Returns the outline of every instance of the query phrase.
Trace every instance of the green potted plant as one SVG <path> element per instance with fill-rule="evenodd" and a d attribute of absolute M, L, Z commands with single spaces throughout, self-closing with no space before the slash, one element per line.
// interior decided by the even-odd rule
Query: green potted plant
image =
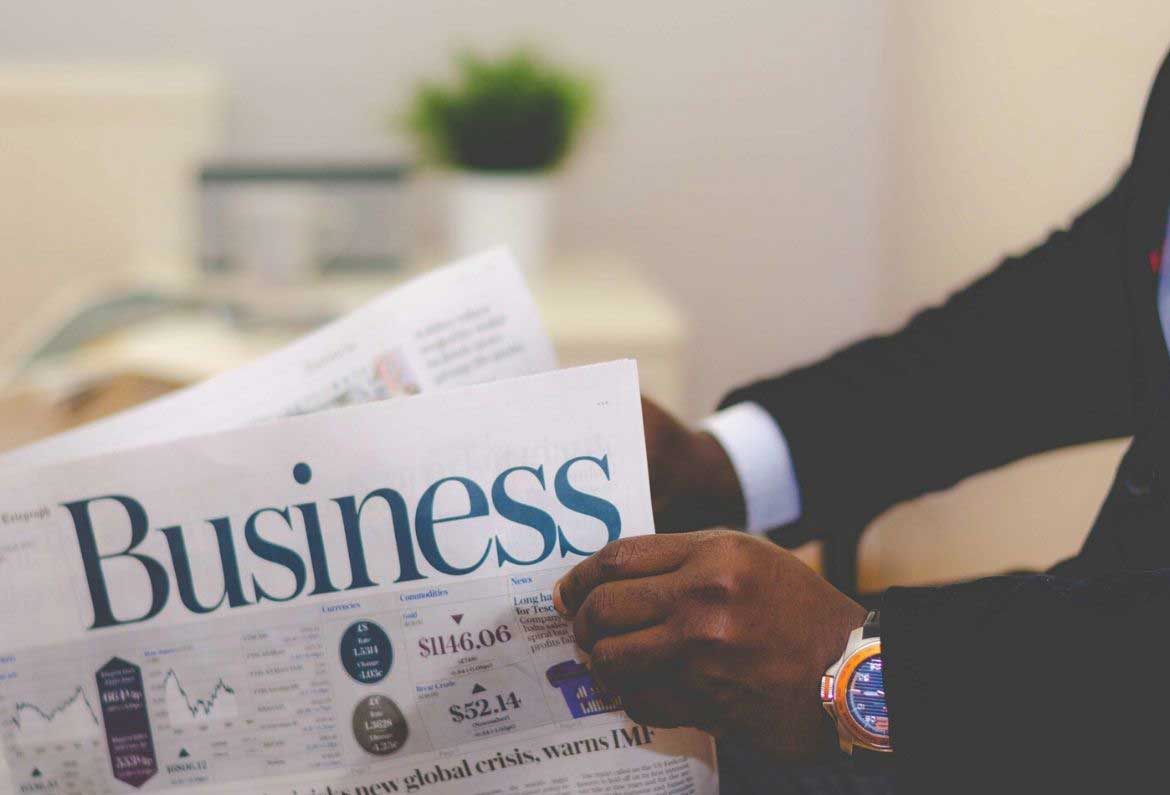
<path fill-rule="evenodd" d="M 569 154 L 592 107 L 593 92 L 588 80 L 555 66 L 528 50 L 517 50 L 494 60 L 466 52 L 458 58 L 456 79 L 448 83 L 424 82 L 416 92 L 406 120 L 427 159 L 455 170 L 455 177 L 450 184 L 449 225 L 450 242 L 457 256 L 473 253 L 501 244 L 509 247 L 526 273 L 533 274 L 543 266 L 547 248 L 552 193 L 551 176 Z"/>

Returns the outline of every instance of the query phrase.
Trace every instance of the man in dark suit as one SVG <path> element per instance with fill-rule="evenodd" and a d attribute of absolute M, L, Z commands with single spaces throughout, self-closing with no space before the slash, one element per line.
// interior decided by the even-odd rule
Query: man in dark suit
<path fill-rule="evenodd" d="M 775 759 L 802 763 L 839 753 L 837 745 L 872 751 L 871 764 L 892 771 L 900 792 L 1165 791 L 1170 735 L 1170 279 L 1167 228 L 1170 205 L 1170 58 L 1155 80 L 1131 163 L 1106 196 L 1036 249 L 1011 259 L 892 335 L 862 341 L 810 366 L 733 391 L 701 432 L 688 430 L 650 404 L 645 421 L 656 514 L 665 531 L 725 525 L 753 531 L 777 525 L 802 538 L 812 528 L 862 524 L 892 505 L 1036 452 L 1103 439 L 1134 437 L 1082 552 L 1045 574 L 1001 576 L 943 587 L 891 588 L 882 598 L 879 622 L 866 623 L 866 610 L 810 572 L 787 552 L 748 533 L 720 530 L 622 539 L 579 565 L 558 583 L 556 597 L 603 682 L 623 695 L 631 717 L 654 726 L 695 725 L 717 734 L 723 746 L 756 747 Z M 837 690 L 835 661 L 880 638 L 878 662 Z M 874 730 L 869 738 L 843 724 L 842 708 Z"/>

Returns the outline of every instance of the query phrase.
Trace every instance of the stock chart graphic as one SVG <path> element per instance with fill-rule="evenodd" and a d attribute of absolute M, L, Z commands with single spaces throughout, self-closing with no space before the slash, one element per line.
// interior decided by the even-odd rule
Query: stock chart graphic
<path fill-rule="evenodd" d="M 239 714 L 235 689 L 220 677 L 215 679 L 209 688 L 204 680 L 202 689 L 197 690 L 185 685 L 174 669 L 170 667 L 164 676 L 163 685 L 167 713 L 172 724 L 177 726 L 204 723 L 235 718 Z"/>
<path fill-rule="evenodd" d="M 78 685 L 63 701 L 48 704 L 18 701 L 13 704 L 9 720 L 18 743 L 37 742 L 68 741 L 94 736 L 100 732 L 100 723 L 92 702 L 82 686 Z"/>

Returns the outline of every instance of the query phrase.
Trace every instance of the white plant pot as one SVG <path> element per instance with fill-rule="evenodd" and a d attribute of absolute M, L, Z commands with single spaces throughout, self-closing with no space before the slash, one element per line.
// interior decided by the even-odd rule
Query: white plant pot
<path fill-rule="evenodd" d="M 502 244 L 511 251 L 524 274 L 530 278 L 537 276 L 546 264 L 551 216 L 552 180 L 548 175 L 483 174 L 463 172 L 457 175 L 449 186 L 449 229 L 450 243 L 456 256 L 471 255 Z"/>

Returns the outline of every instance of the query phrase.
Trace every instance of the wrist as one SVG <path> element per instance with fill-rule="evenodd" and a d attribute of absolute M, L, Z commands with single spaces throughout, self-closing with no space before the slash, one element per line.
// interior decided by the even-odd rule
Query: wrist
<path fill-rule="evenodd" d="M 791 453 L 784 435 L 776 419 L 756 402 L 742 402 L 723 409 L 703 420 L 702 428 L 711 434 L 721 447 L 721 458 L 726 458 L 734 472 L 742 514 L 737 518 L 746 531 L 756 534 L 791 524 L 802 517 L 800 490 Z"/>
<path fill-rule="evenodd" d="M 675 485 L 673 501 L 668 513 L 673 519 L 671 530 L 693 530 L 722 526 L 743 527 L 745 510 L 743 495 L 735 469 L 722 446 L 715 437 L 705 431 L 688 432 L 686 446 L 677 460 L 680 476 Z"/>
<path fill-rule="evenodd" d="M 725 525 L 743 526 L 746 514 L 746 502 L 734 462 L 717 437 L 709 433 L 691 429 L 648 399 L 643 399 L 643 418 L 650 483 L 656 525 L 662 532 L 679 532 Z"/>
<path fill-rule="evenodd" d="M 726 452 L 716 438 L 709 433 L 700 431 L 688 431 L 679 435 L 669 454 L 669 464 L 658 469 L 669 474 L 669 483 L 659 484 L 666 487 L 657 489 L 655 512 L 661 532 L 677 532 L 695 530 L 718 526 L 743 527 L 746 513 L 744 496 L 735 470 Z"/>
<path fill-rule="evenodd" d="M 725 449 L 715 436 L 705 430 L 693 434 L 694 440 L 693 444 L 694 452 L 692 460 L 696 466 L 691 479 L 698 487 L 695 493 L 704 505 L 696 506 L 699 516 L 705 516 L 706 520 L 702 526 L 707 527 L 726 525 L 742 528 L 746 520 L 746 503 L 739 477 Z"/>

